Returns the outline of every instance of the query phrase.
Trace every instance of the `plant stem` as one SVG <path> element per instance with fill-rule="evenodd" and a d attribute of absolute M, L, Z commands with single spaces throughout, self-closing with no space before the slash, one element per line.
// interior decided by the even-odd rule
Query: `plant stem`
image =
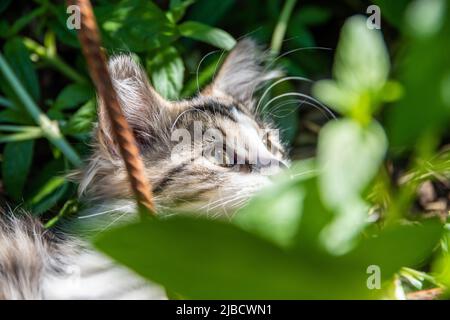
<path fill-rule="evenodd" d="M 31 116 L 42 130 L 46 138 L 62 151 L 65 156 L 76 166 L 81 165 L 81 160 L 77 154 L 64 138 L 59 129 L 57 122 L 50 120 L 37 106 L 31 98 L 13 72 L 1 53 L 0 54 L 0 70 L 15 92 L 17 96 L 21 101 Z"/>
<path fill-rule="evenodd" d="M 67 64 L 56 54 L 49 54 L 45 47 L 41 45 L 33 40 L 29 38 L 24 38 L 23 42 L 26 47 L 42 59 L 65 75 L 69 78 L 78 83 L 87 83 L 87 79 L 81 75 L 75 70 Z"/>
<path fill-rule="evenodd" d="M 74 213 L 76 212 L 78 208 L 76 200 L 68 200 L 58 214 L 47 222 L 44 226 L 46 229 L 50 228 L 56 224 L 61 218 L 69 214 Z"/>
<path fill-rule="evenodd" d="M 32 126 L 27 126 L 9 125 L 0 125 L 0 131 L 15 132 L 29 132 L 33 131 L 42 130 L 38 127 Z"/>
<path fill-rule="evenodd" d="M 281 49 L 283 40 L 285 35 L 288 23 L 293 9 L 297 1 L 298 0 L 286 0 L 281 13 L 277 24 L 275 28 L 272 36 L 271 45 L 271 51 L 273 55 L 278 55 Z"/>
<path fill-rule="evenodd" d="M 419 271 L 411 268 L 405 267 L 404 267 L 400 270 L 400 274 L 404 273 L 405 274 L 410 275 L 416 278 L 423 278 L 423 279 L 428 281 L 434 285 L 441 287 L 442 285 L 436 281 L 436 279 L 428 274 L 424 272 Z"/>
<path fill-rule="evenodd" d="M 36 130 L 31 130 L 19 132 L 7 135 L 1 135 L 0 133 L 0 143 L 16 142 L 19 141 L 30 140 L 39 138 L 43 137 L 44 134 L 41 128 L 37 127 L 35 127 Z"/>

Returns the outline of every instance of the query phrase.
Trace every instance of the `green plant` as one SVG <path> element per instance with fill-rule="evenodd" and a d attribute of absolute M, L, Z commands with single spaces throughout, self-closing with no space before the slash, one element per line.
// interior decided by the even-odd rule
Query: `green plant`
<path fill-rule="evenodd" d="M 195 218 L 177 217 L 161 221 L 144 221 L 109 231 L 98 238 L 96 244 L 100 249 L 147 278 L 163 284 L 170 290 L 189 298 L 306 298 L 367 298 L 396 297 L 393 288 L 397 274 L 409 281 L 426 282 L 441 286 L 446 282 L 447 246 L 443 247 L 444 254 L 437 265 L 441 275 L 438 279 L 405 267 L 418 267 L 428 260 L 437 246 L 442 234 L 447 235 L 439 221 L 431 220 L 405 224 L 412 201 L 404 202 L 405 191 L 391 194 L 391 203 L 378 214 L 389 214 L 386 226 L 376 230 L 368 217 L 369 208 L 377 204 L 368 200 L 375 178 L 382 173 L 382 163 L 388 149 L 388 139 L 382 127 L 373 117 L 385 102 L 396 102 L 400 109 L 407 97 L 401 99 L 402 87 L 398 82 L 388 80 L 390 69 L 389 57 L 380 32 L 367 29 L 365 18 L 357 16 L 348 19 L 342 30 L 333 70 L 334 80 L 323 80 L 316 83 L 313 90 L 316 96 L 339 112 L 343 117 L 328 124 L 320 131 L 317 161 L 300 163 L 275 185 L 262 193 L 234 217 L 232 224 Z M 380 269 L 382 286 L 379 290 L 372 290 L 368 282 L 372 265 Z M 441 173 L 449 178 L 448 161 Z M 411 194 L 416 188 L 403 186 Z M 417 154 L 418 159 L 424 156 L 419 150 Z M 426 136 L 426 129 L 417 132 Z M 440 115 L 448 119 L 448 112 Z"/>
<path fill-rule="evenodd" d="M 312 1 L 293 1 L 173 0 L 160 6 L 150 1 L 127 0 L 93 1 L 106 49 L 110 53 L 121 51 L 131 52 L 145 67 L 156 89 L 169 100 L 191 96 L 213 77 L 225 52 L 236 42 L 224 29 L 239 37 L 247 32 L 264 43 L 270 43 L 274 57 L 270 64 L 282 66 L 289 77 L 273 85 L 261 102 L 265 113 L 274 116 L 286 140 L 293 145 L 294 157 L 300 141 L 317 147 L 317 157 L 294 162 L 292 168 L 237 213 L 230 223 L 183 216 L 143 221 L 101 233 L 94 243 L 102 251 L 183 298 L 402 298 L 401 293 L 431 288 L 448 289 L 450 285 L 449 223 L 423 217 L 416 190 L 425 183 L 440 183 L 445 186 L 450 179 L 450 154 L 448 145 L 450 52 L 450 6 L 443 0 L 372 1 L 380 6 L 384 17 L 382 31 L 367 29 L 364 17 L 356 16 L 345 20 L 334 57 L 332 80 L 318 80 L 312 87 L 313 95 L 333 109 L 340 118 L 324 125 L 316 136 L 317 127 L 303 110 L 296 106 L 289 93 L 305 89 L 297 77 L 324 78 L 332 61 L 332 52 L 323 47 L 334 46 L 341 20 L 366 9 L 370 1 L 354 1 L 337 9 L 334 3 L 319 7 Z M 89 81 L 75 32 L 67 29 L 65 6 L 56 1 L 36 0 L 24 3 L 5 1 L 0 5 L 2 50 L 0 57 L 0 142 L 2 146 L 2 181 L 7 199 L 24 203 L 35 215 L 43 215 L 49 228 L 57 224 L 60 218 L 76 213 L 82 205 L 76 200 L 75 186 L 63 178 L 63 173 L 74 167 L 88 151 L 86 145 L 96 114 L 95 94 Z M 371 265 L 380 269 L 381 289 L 369 290 L 372 271 Z M 271 99 L 287 92 L 287 96 L 267 105 Z M 23 13 L 17 14 L 8 8 L 25 7 Z M 209 44 L 218 49 L 211 53 Z"/>

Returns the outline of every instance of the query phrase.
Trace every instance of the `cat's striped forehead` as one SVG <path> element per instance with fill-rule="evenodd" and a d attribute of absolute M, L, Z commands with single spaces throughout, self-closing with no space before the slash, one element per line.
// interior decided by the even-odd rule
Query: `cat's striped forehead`
<path fill-rule="evenodd" d="M 173 125 L 173 128 L 187 127 L 194 121 L 200 121 L 207 125 L 227 124 L 231 123 L 236 124 L 241 124 L 247 126 L 251 126 L 255 128 L 262 128 L 269 125 L 269 123 L 264 123 L 260 117 L 252 111 L 251 107 L 242 103 L 229 99 L 201 96 L 194 99 L 180 103 L 177 109 L 182 111 L 176 116 L 176 120 Z"/>

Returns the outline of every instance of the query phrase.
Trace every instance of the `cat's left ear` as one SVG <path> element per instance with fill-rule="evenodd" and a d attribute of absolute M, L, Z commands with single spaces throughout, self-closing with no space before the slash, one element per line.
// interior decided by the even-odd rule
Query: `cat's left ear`
<path fill-rule="evenodd" d="M 115 90 L 124 114 L 130 126 L 133 130 L 138 143 L 151 145 L 154 137 L 160 136 L 164 128 L 168 126 L 165 122 L 168 118 L 167 114 L 170 112 L 170 103 L 160 96 L 149 83 L 147 76 L 145 72 L 138 63 L 136 63 L 130 55 L 118 55 L 110 59 L 108 66 Z M 104 102 L 99 99 L 98 112 L 98 118 L 97 139 L 102 149 L 112 155 L 118 155 L 118 147 L 112 137 L 110 120 L 106 113 Z"/>
<path fill-rule="evenodd" d="M 228 95 L 242 103 L 246 103 L 250 102 L 254 93 L 258 89 L 267 81 L 281 76 L 280 70 L 268 70 L 262 64 L 267 60 L 267 56 L 253 40 L 245 39 L 238 42 L 230 53 L 221 67 L 217 76 L 213 81 L 202 93 L 205 95 Z"/>

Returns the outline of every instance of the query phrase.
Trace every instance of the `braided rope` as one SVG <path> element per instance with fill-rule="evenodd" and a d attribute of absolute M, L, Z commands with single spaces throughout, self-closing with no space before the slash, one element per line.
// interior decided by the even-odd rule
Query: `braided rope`
<path fill-rule="evenodd" d="M 96 21 L 91 4 L 89 0 L 68 0 L 69 4 L 77 5 L 80 10 L 81 28 L 78 32 L 78 37 L 81 44 L 82 50 L 87 62 L 90 75 L 94 83 L 98 93 L 104 102 L 111 125 L 113 137 L 117 142 L 127 171 L 130 184 L 137 201 L 139 209 L 147 210 L 151 214 L 155 213 L 152 194 L 151 187 L 144 173 L 144 166 L 132 131 L 123 113 L 117 98 L 107 66 L 105 56 L 101 49 L 101 41 Z"/>

